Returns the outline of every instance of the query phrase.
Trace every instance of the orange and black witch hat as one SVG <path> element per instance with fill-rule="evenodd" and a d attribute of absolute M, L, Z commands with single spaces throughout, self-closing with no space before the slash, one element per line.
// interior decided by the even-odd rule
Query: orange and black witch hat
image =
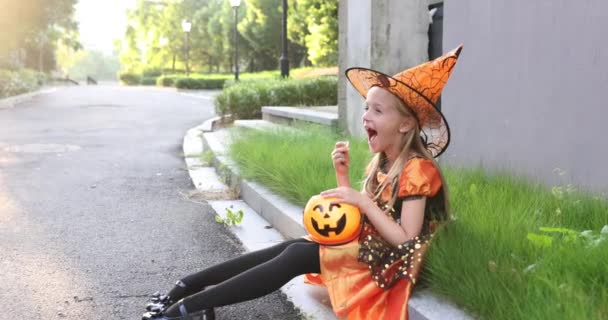
<path fill-rule="evenodd" d="M 365 98 L 369 89 L 376 86 L 383 88 L 397 96 L 415 113 L 421 129 L 421 134 L 430 153 L 435 157 L 439 156 L 447 148 L 450 138 L 450 131 L 446 119 L 436 105 L 440 95 L 456 63 L 463 46 L 459 46 L 441 57 L 435 59 L 403 71 L 393 76 L 389 76 L 381 72 L 365 68 L 356 67 L 347 69 L 345 73 L 347 78 L 358 92 Z"/>

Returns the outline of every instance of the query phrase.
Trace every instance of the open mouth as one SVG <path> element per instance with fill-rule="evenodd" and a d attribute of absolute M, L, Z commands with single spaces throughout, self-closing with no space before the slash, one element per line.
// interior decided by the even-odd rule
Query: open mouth
<path fill-rule="evenodd" d="M 311 218 L 312 225 L 315 231 L 322 235 L 326 237 L 329 237 L 329 232 L 333 232 L 336 234 L 334 235 L 339 235 L 344 229 L 346 225 L 346 217 L 344 213 L 337 223 L 337 226 L 332 228 L 327 224 L 326 223 L 322 229 L 321 229 L 318 224 L 318 223 L 315 219 Z"/>
<path fill-rule="evenodd" d="M 373 129 L 369 128 L 366 128 L 366 129 L 368 136 L 368 140 L 371 141 L 377 136 L 377 131 Z"/>

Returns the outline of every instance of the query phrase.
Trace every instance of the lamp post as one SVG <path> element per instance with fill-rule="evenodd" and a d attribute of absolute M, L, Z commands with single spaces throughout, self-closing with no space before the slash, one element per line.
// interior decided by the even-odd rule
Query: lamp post
<path fill-rule="evenodd" d="M 238 9 L 241 3 L 241 0 L 230 0 L 230 3 L 234 10 L 234 39 L 235 55 L 234 59 L 235 75 L 235 81 L 239 81 L 239 73 L 238 52 L 238 31 L 237 27 L 238 23 Z"/>
<path fill-rule="evenodd" d="M 281 77 L 285 78 L 289 76 L 289 64 L 287 46 L 287 11 L 288 7 L 287 4 L 287 0 L 282 0 L 282 5 L 283 9 L 282 16 L 282 53 L 280 59 Z"/>
<path fill-rule="evenodd" d="M 182 28 L 186 36 L 185 48 L 186 54 L 186 75 L 188 78 L 190 72 L 189 67 L 189 49 L 190 43 L 189 45 L 190 40 L 189 35 L 191 29 L 192 23 L 188 20 L 183 20 L 182 23 Z"/>

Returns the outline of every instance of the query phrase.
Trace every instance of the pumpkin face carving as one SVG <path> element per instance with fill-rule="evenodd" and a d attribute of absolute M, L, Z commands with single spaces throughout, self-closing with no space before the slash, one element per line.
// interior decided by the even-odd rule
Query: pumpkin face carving
<path fill-rule="evenodd" d="M 337 198 L 324 198 L 319 195 L 315 195 L 309 200 L 305 208 L 303 221 L 306 230 L 309 234 L 312 240 L 318 243 L 328 245 L 334 245 L 347 243 L 355 238 L 360 234 L 362 226 L 360 210 L 356 207 L 345 203 L 329 204 Z"/>

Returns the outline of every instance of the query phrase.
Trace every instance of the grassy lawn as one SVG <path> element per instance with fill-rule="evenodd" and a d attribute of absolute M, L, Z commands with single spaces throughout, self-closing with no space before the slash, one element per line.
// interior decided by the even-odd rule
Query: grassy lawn
<path fill-rule="evenodd" d="M 335 187 L 335 177 L 330 154 L 336 141 L 344 138 L 335 133 L 320 127 L 312 126 L 300 131 L 283 130 L 264 132 L 238 129 L 235 142 L 230 146 L 230 155 L 238 164 L 242 175 L 247 178 L 258 181 L 295 204 L 304 206 L 311 196 L 327 189 Z M 366 164 L 371 158 L 366 142 L 362 140 L 351 140 L 350 144 L 351 152 L 351 182 L 356 189 L 361 187 L 363 171 Z"/>
<path fill-rule="evenodd" d="M 429 252 L 425 266 L 426 285 L 435 292 L 447 297 L 473 314 L 485 319 L 608 319 L 608 226 L 608 203 L 605 198 L 582 193 L 570 186 L 544 187 L 507 174 L 485 172 L 481 169 L 467 169 L 447 168 L 443 166 L 449 188 L 454 221 L 438 234 Z M 336 185 L 330 154 L 336 140 L 345 139 L 338 134 L 322 128 L 307 127 L 305 131 L 239 131 L 230 150 L 231 157 L 237 162 L 244 177 L 258 181 L 294 203 L 303 206 L 312 195 Z M 355 188 L 360 188 L 364 167 L 371 158 L 366 141 L 349 137 L 351 149 L 351 181 Z M 603 227 L 606 233 L 600 234 Z"/>

